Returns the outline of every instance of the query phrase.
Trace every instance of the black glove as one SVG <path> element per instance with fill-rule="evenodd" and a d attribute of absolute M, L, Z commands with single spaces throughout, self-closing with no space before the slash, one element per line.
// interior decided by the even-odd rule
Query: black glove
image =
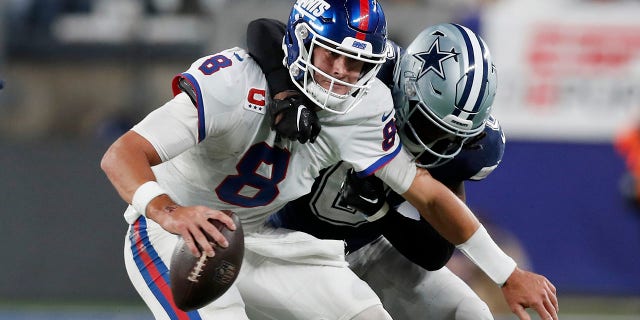
<path fill-rule="evenodd" d="M 354 170 L 350 168 L 341 186 L 340 197 L 341 202 L 359 211 L 366 216 L 367 220 L 371 222 L 380 219 L 386 214 L 389 209 L 386 198 L 383 182 L 373 175 L 363 178 L 358 178 Z"/>
<path fill-rule="evenodd" d="M 271 127 L 277 132 L 279 136 L 292 140 L 296 140 L 303 144 L 309 141 L 313 143 L 320 132 L 321 126 L 318 118 L 315 112 L 307 106 L 313 106 L 303 95 L 297 93 L 282 100 L 274 99 L 268 106 L 271 118 Z M 277 116 L 281 116 L 277 124 L 276 122 Z"/>

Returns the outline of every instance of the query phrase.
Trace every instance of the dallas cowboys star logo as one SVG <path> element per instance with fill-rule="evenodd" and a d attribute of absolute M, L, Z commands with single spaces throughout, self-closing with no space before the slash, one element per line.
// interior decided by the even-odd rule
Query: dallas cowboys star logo
<path fill-rule="evenodd" d="M 448 59 L 454 57 L 459 54 L 454 51 L 450 52 L 444 51 L 440 51 L 439 42 L 439 36 L 433 43 L 428 51 L 414 54 L 414 57 L 422 62 L 421 70 L 417 78 L 420 78 L 429 71 L 432 70 L 439 76 L 443 79 L 445 79 L 445 75 L 443 69 L 443 62 Z"/>

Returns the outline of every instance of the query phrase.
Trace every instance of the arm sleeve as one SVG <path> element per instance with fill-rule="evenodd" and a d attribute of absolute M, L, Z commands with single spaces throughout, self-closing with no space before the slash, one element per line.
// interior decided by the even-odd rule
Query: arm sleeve
<path fill-rule="evenodd" d="M 449 261 L 456 247 L 445 239 L 424 219 L 416 220 L 407 217 L 399 213 L 395 209 L 391 209 L 382 219 L 375 222 L 383 224 L 382 232 L 385 237 L 401 254 L 414 263 L 429 271 L 439 270 Z"/>
<path fill-rule="evenodd" d="M 248 25 L 247 30 L 247 46 L 249 53 L 258 64 L 265 74 L 267 80 L 270 93 L 272 97 L 279 92 L 296 89 L 291 80 L 287 68 L 283 65 L 284 53 L 282 46 L 282 41 L 285 33 L 286 25 L 278 20 L 262 18 L 251 21 Z"/>

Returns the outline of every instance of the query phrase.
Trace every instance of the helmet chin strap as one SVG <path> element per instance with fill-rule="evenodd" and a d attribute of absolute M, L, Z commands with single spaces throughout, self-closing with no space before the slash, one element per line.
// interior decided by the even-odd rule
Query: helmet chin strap
<path fill-rule="evenodd" d="M 327 106 L 334 110 L 341 111 L 345 108 L 345 103 L 350 96 L 348 95 L 339 95 L 333 94 L 313 80 L 308 83 L 307 88 L 309 93 L 323 106 Z"/>

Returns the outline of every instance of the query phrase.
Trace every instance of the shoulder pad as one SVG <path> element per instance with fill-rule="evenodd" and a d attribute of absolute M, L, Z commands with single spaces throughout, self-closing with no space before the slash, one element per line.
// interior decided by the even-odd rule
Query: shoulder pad
<path fill-rule="evenodd" d="M 191 83 L 188 81 L 186 81 L 184 77 L 179 77 L 177 81 L 177 85 L 180 90 L 188 95 L 194 106 L 197 106 L 197 96 L 196 91 L 193 87 Z"/>
<path fill-rule="evenodd" d="M 377 74 L 377 78 L 381 80 L 389 89 L 393 88 L 394 84 L 394 75 L 396 71 L 395 69 L 397 68 L 401 53 L 401 48 L 397 44 L 390 40 L 387 40 L 387 58 L 385 62 L 380 69 Z"/>
<path fill-rule="evenodd" d="M 473 148 L 465 148 L 452 160 L 438 167 L 429 169 L 429 172 L 438 180 L 445 183 L 455 183 L 467 180 L 481 180 L 485 178 L 498 166 L 502 159 L 505 147 L 505 138 L 504 133 L 497 120 L 490 115 L 483 132 L 483 137 L 479 140 L 474 142 Z"/>

